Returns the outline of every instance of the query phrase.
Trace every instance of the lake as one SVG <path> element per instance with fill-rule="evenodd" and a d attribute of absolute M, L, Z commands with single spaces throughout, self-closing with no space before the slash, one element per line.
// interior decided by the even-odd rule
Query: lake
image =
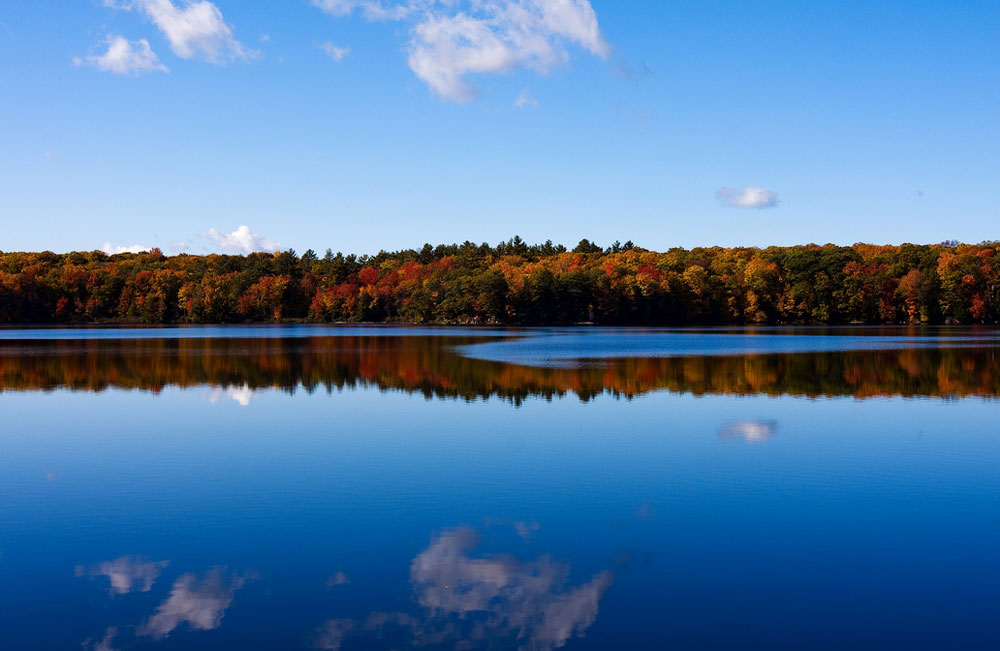
<path fill-rule="evenodd" d="M 697 329 L 558 328 L 523 329 L 332 326 L 234 326 L 177 328 L 2 329 L 0 337 L 0 649 L 526 649 L 998 649 L 1000 639 L 1000 332 L 967 328 Z"/>

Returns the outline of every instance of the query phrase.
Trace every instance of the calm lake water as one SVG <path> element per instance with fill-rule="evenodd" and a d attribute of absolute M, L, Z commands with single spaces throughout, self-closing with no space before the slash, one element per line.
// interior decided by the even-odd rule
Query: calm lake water
<path fill-rule="evenodd" d="M 950 329 L 702 330 L 561 329 L 517 330 L 299 326 L 142 329 L 0 329 L 0 648 L 5 649 L 553 649 L 1000 649 L 1000 338 L 996 330 Z"/>

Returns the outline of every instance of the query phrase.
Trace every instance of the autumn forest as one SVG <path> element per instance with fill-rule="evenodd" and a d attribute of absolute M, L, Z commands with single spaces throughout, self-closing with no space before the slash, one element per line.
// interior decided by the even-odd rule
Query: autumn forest
<path fill-rule="evenodd" d="M 1000 243 L 880 246 L 868 244 L 747 248 L 695 248 L 653 252 L 628 243 L 603 248 L 584 239 L 573 250 L 550 242 L 531 246 L 517 237 L 495 246 L 470 242 L 364 256 L 294 251 L 240 255 L 163 255 L 157 248 L 145 253 L 108 255 L 99 251 L 66 253 L 0 253 L 0 323 L 234 323 L 288 321 L 341 322 L 471 323 L 528 325 L 586 323 L 630 325 L 996 323 L 1000 320 L 997 287 L 1000 276 Z"/>

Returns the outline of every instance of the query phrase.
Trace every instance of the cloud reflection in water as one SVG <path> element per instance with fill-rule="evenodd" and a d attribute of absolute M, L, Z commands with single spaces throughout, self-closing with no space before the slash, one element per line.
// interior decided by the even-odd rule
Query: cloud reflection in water
<path fill-rule="evenodd" d="M 718 430 L 718 439 L 725 441 L 740 439 L 750 445 L 761 443 L 771 438 L 777 433 L 778 427 L 777 422 L 770 420 L 758 420 L 752 421 L 748 420 L 729 423 Z"/>
<path fill-rule="evenodd" d="M 469 552 L 479 543 L 480 535 L 472 529 L 462 527 L 444 531 L 422 552 L 415 557 L 411 565 L 410 577 L 416 601 L 425 611 L 420 619 L 403 613 L 375 613 L 362 620 L 334 619 L 326 621 L 317 633 L 315 648 L 337 650 L 347 636 L 382 633 L 390 629 L 409 639 L 414 646 L 437 644 L 472 648 L 479 642 L 513 648 L 541 651 L 561 648 L 571 637 L 582 636 L 595 620 L 603 593 L 613 582 L 612 572 L 604 571 L 593 576 L 588 582 L 567 590 L 569 567 L 544 556 L 528 563 L 508 556 L 472 557 Z"/>
<path fill-rule="evenodd" d="M 211 630 L 219 627 L 226 610 L 231 605 L 235 592 L 245 585 L 245 577 L 238 575 L 229 575 L 221 568 L 213 568 L 201 578 L 192 573 L 182 575 L 173 585 L 170 595 L 157 609 L 156 613 L 138 628 L 138 634 L 159 639 L 166 636 L 185 623 L 193 630 Z"/>
<path fill-rule="evenodd" d="M 112 643 L 118 632 L 118 628 L 114 626 L 110 626 L 106 628 L 104 636 L 98 640 L 89 639 L 84 641 L 82 647 L 88 651 L 115 651 Z"/>
<path fill-rule="evenodd" d="M 88 573 L 91 577 L 106 576 L 110 582 L 110 590 L 112 594 L 125 594 L 133 591 L 148 592 L 164 568 L 168 565 L 169 561 L 148 562 L 137 556 L 126 556 L 110 561 L 101 563 L 90 569 Z M 76 567 L 76 576 L 83 576 L 86 571 L 81 567 Z"/>
<path fill-rule="evenodd" d="M 249 406 L 253 397 L 256 392 L 245 384 L 239 387 L 234 386 L 226 387 L 214 387 L 208 397 L 209 403 L 216 404 L 224 397 L 228 397 L 242 406 Z"/>

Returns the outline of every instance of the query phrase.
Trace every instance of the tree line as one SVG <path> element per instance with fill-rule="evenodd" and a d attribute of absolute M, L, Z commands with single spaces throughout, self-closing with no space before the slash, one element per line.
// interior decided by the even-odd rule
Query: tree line
<path fill-rule="evenodd" d="M 704 247 L 653 252 L 628 242 L 603 248 L 585 239 L 572 249 L 550 243 L 530 245 L 517 236 L 496 246 L 468 242 L 365 255 L 289 251 L 243 255 L 165 255 L 157 248 L 145 253 L 108 255 L 102 252 L 0 252 L 0 323 L 238 323 L 282 321 L 504 324 L 519 325 L 587 323 L 622 325 L 1000 323 L 997 287 L 1000 276 L 1000 242 L 837 246 L 830 244 L 759 248 Z"/>

